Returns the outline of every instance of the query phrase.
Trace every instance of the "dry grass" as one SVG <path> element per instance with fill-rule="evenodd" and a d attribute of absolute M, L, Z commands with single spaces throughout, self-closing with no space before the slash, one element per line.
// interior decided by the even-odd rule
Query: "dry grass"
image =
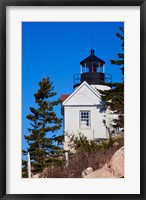
<path fill-rule="evenodd" d="M 109 162 L 112 156 L 120 147 L 124 145 L 124 143 L 123 139 L 118 140 L 119 145 L 118 146 L 114 146 L 108 149 L 106 149 L 102 148 L 93 152 L 82 152 L 74 154 L 70 154 L 69 157 L 69 163 L 67 168 L 65 165 L 59 166 L 49 166 L 42 172 L 41 177 L 46 178 L 81 178 L 81 174 L 86 168 L 91 167 L 94 169 L 92 170 L 96 170 L 102 167 L 107 163 Z"/>

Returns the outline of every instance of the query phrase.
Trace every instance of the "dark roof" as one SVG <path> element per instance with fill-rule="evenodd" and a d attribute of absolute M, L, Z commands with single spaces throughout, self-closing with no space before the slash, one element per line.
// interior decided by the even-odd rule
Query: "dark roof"
<path fill-rule="evenodd" d="M 87 62 L 93 61 L 103 64 L 101 65 L 105 64 L 105 61 L 102 60 L 96 56 L 95 57 L 94 52 L 95 52 L 92 48 L 90 52 L 91 52 L 91 55 L 86 58 L 79 63 L 82 65 L 83 65 Z"/>

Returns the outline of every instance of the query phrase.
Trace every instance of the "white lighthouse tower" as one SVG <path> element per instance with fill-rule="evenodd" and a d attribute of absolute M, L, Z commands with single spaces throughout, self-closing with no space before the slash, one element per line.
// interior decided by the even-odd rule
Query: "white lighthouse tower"
<path fill-rule="evenodd" d="M 98 90 L 107 90 L 111 88 L 105 83 L 112 81 L 111 75 L 105 74 L 105 62 L 99 58 L 94 54 L 94 50 L 92 49 L 89 56 L 80 62 L 80 74 L 74 75 L 74 92 L 69 95 L 62 95 L 62 107 L 64 119 L 64 123 L 65 143 L 67 144 L 69 141 L 68 136 L 65 135 L 74 134 L 76 137 L 80 133 L 84 135 L 89 139 L 97 141 L 102 138 L 109 138 L 108 128 L 106 124 L 106 110 L 104 102 L 102 101 L 101 96 Z"/>

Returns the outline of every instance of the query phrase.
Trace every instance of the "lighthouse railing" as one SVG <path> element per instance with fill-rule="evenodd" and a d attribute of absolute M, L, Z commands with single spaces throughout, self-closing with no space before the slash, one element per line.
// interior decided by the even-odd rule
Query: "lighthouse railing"
<path fill-rule="evenodd" d="M 81 84 L 81 75 L 79 72 L 77 75 L 76 73 L 73 77 L 73 87 L 75 88 Z M 106 83 L 109 84 L 107 83 L 112 83 L 112 75 L 108 73 L 104 73 L 104 79 L 103 81 L 106 85 Z M 84 74 L 83 72 L 82 74 Z M 101 82 L 100 80 L 99 82 Z"/>

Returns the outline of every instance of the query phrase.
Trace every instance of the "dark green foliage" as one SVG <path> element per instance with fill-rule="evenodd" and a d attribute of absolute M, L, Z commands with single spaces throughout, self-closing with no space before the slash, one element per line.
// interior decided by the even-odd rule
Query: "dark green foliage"
<path fill-rule="evenodd" d="M 39 82 L 39 87 L 38 91 L 34 95 L 37 106 L 36 108 L 32 107 L 30 107 L 30 114 L 25 117 L 30 121 L 31 128 L 28 128 L 29 135 L 24 136 L 29 146 L 27 150 L 28 151 L 23 151 L 23 155 L 25 155 L 29 152 L 30 153 L 30 157 L 32 164 L 32 170 L 33 174 L 34 174 L 41 172 L 47 165 L 48 167 L 48 163 L 53 161 L 53 157 L 60 152 L 60 148 L 56 143 L 58 137 L 56 137 L 55 132 L 61 128 L 62 120 L 62 118 L 58 118 L 55 112 L 54 111 L 54 106 L 56 106 L 61 103 L 60 99 L 56 100 L 54 100 L 54 96 L 56 95 L 56 92 L 53 92 L 54 88 L 51 81 L 47 78 L 43 78 L 41 82 Z"/>
<path fill-rule="evenodd" d="M 114 140 L 111 136 L 110 134 L 109 136 L 109 140 L 107 140 L 103 141 L 100 145 L 100 149 L 101 148 L 105 150 L 110 149 L 112 146 L 113 148 Z"/>
<path fill-rule="evenodd" d="M 74 149 L 78 152 L 90 152 L 95 151 L 98 147 L 97 143 L 96 143 L 92 140 L 88 140 L 86 136 L 85 136 L 80 133 L 79 132 L 78 136 L 74 137 L 74 135 L 72 136 L 71 141 L 72 142 L 73 142 Z"/>
<path fill-rule="evenodd" d="M 113 119 L 114 125 L 111 125 L 115 128 L 124 127 L 124 82 L 120 82 L 122 83 L 114 83 L 110 84 L 111 89 L 107 91 L 100 91 L 101 95 L 102 93 L 102 98 L 106 103 L 106 107 L 108 107 L 114 114 L 118 114 L 118 119 Z M 117 53 L 118 57 L 118 59 L 116 60 L 110 60 L 112 64 L 119 66 L 121 66 L 122 74 L 123 76 L 124 74 L 124 52 L 120 53 Z M 116 33 L 116 36 L 121 39 L 122 43 L 122 51 L 124 51 L 124 30 L 121 26 L 120 29 L 121 33 Z"/>
<path fill-rule="evenodd" d="M 114 123 L 113 127 L 115 128 L 120 127 L 124 127 L 124 83 L 114 83 L 113 86 L 113 88 L 107 91 L 100 91 L 100 92 L 102 95 L 102 99 L 106 102 L 106 106 L 110 108 L 111 112 L 112 110 L 114 114 L 118 114 L 118 119 L 114 119 Z"/>
<path fill-rule="evenodd" d="M 73 143 L 73 146 L 76 151 L 76 153 L 83 152 L 87 152 L 89 153 L 100 150 L 100 149 L 104 149 L 104 150 L 112 148 L 115 141 L 115 139 L 111 137 L 111 134 L 109 138 L 110 139 L 103 139 L 102 141 L 98 142 L 96 142 L 92 140 L 88 140 L 87 137 L 80 133 L 79 132 L 78 136 L 75 137 L 73 134 L 72 137 L 70 141 L 71 142 Z"/>
<path fill-rule="evenodd" d="M 119 66 L 120 64 L 121 68 L 120 68 L 122 71 L 123 76 L 124 74 L 124 53 L 120 53 L 117 53 L 118 57 L 118 60 L 114 60 L 112 59 L 110 60 L 112 64 L 118 65 Z M 124 52 L 124 28 L 120 27 L 119 30 L 120 28 L 121 33 L 117 32 L 119 33 L 116 33 L 116 35 L 122 42 L 122 46 L 121 44 L 122 48 L 122 51 Z"/>
<path fill-rule="evenodd" d="M 24 178 L 28 178 L 28 172 L 27 165 L 27 161 L 26 160 L 22 160 L 22 177 Z"/>

